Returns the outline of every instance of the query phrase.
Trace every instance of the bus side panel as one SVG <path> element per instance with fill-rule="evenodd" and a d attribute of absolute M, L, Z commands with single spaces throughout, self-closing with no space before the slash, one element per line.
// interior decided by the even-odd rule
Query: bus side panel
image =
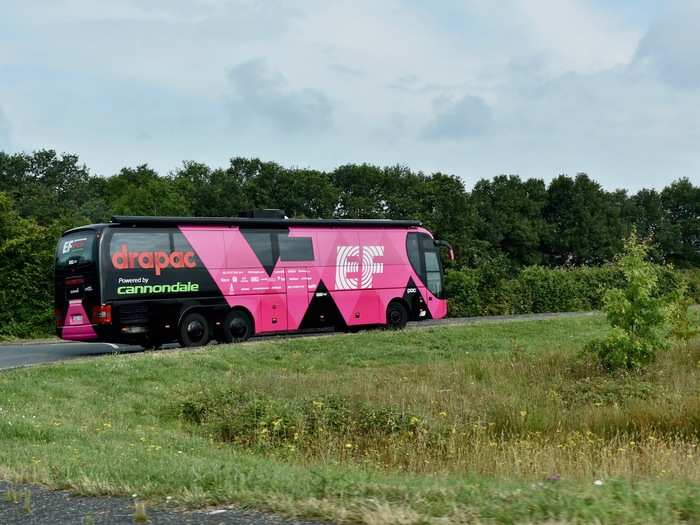
<path fill-rule="evenodd" d="M 353 321 L 359 294 L 352 287 L 350 273 L 360 266 L 354 251 L 359 245 L 359 239 L 356 231 L 349 229 L 320 229 L 313 234 L 316 245 L 316 263 L 311 269 L 313 290 L 309 290 L 309 300 L 313 298 L 316 289 L 321 289 L 325 287 L 339 311 L 345 323 L 349 325 L 358 323 Z M 349 271 L 345 274 L 337 273 L 337 264 L 344 265 Z"/>
<path fill-rule="evenodd" d="M 253 319 L 256 332 L 275 332 L 288 330 L 287 314 L 286 277 L 284 268 L 275 268 L 269 275 L 262 265 L 246 239 L 238 228 L 225 228 L 215 229 L 185 226 L 179 228 L 195 250 L 202 261 L 230 307 L 242 307 L 249 311 Z"/>
<path fill-rule="evenodd" d="M 242 306 L 251 312 L 258 332 L 297 330 L 319 287 L 326 288 L 347 326 L 386 323 L 386 308 L 392 300 L 403 298 L 412 281 L 434 318 L 445 317 L 446 301 L 436 298 L 429 292 L 411 267 L 406 252 L 406 230 L 400 229 L 290 228 L 290 235 L 313 237 L 314 260 L 302 262 L 275 261 L 274 269 L 266 270 L 244 236 L 238 228 L 215 228 L 184 226 L 179 228 L 198 254 L 230 307 Z M 306 298 L 302 292 L 303 279 L 306 279 Z M 265 299 L 269 293 L 278 297 Z"/>
<path fill-rule="evenodd" d="M 373 229 L 351 230 L 329 229 L 316 232 L 316 238 L 320 264 L 312 269 L 313 282 L 323 282 L 342 314 L 347 325 L 382 324 L 386 322 L 386 307 L 392 299 L 402 297 L 410 276 L 410 272 L 405 255 L 405 230 Z"/>

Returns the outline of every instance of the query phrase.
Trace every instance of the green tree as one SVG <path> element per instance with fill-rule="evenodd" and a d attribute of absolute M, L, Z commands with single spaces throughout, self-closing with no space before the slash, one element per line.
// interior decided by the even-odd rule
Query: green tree
<path fill-rule="evenodd" d="M 684 178 L 674 182 L 660 193 L 666 221 L 659 233 L 659 242 L 669 261 L 684 267 L 700 265 L 700 188 L 693 185 L 688 179 Z"/>
<path fill-rule="evenodd" d="M 184 216 L 192 214 L 187 200 L 178 192 L 174 179 L 161 177 L 146 165 L 142 165 L 135 168 L 123 168 L 118 175 L 113 176 L 108 179 L 105 185 L 106 198 L 110 212 L 114 214 L 139 215 Z"/>
<path fill-rule="evenodd" d="M 189 161 L 185 161 L 182 166 L 174 171 L 172 175 L 173 188 L 181 198 L 185 200 L 189 209 L 194 216 L 213 216 L 217 215 L 216 210 L 221 206 L 220 199 L 215 190 L 212 171 L 207 165 L 200 163 Z"/>
<path fill-rule="evenodd" d="M 22 337 L 45 335 L 51 330 L 52 314 L 51 306 L 53 297 L 53 260 L 56 237 L 56 231 L 36 224 L 33 220 L 20 217 L 8 195 L 0 192 L 0 335 Z"/>
<path fill-rule="evenodd" d="M 380 168 L 368 164 L 356 165 L 351 164 L 338 167 L 331 174 L 332 181 L 339 193 L 338 202 L 335 215 L 340 218 L 383 218 L 387 217 L 388 207 L 386 201 L 386 175 Z"/>
<path fill-rule="evenodd" d="M 492 181 L 482 179 L 476 183 L 471 195 L 471 200 L 475 207 L 477 216 L 476 234 L 478 238 L 486 243 L 496 252 L 504 253 L 514 262 L 519 265 L 538 264 L 541 260 L 541 242 L 547 230 L 547 225 L 543 219 L 542 212 L 546 202 L 546 191 L 544 181 L 537 179 L 530 179 L 523 181 L 517 176 L 496 176 Z"/>
<path fill-rule="evenodd" d="M 665 294 L 660 293 L 659 280 L 664 267 L 652 263 L 649 259 L 649 244 L 640 240 L 634 231 L 624 244 L 624 250 L 614 263 L 624 276 L 625 284 L 623 288 L 614 288 L 606 291 L 603 309 L 612 328 L 611 332 L 605 339 L 592 341 L 587 348 L 597 355 L 602 365 L 609 370 L 625 369 L 630 370 L 642 368 L 653 361 L 658 351 L 668 346 L 668 339 L 671 332 L 671 318 L 682 300 L 682 289 L 674 289 Z"/>
<path fill-rule="evenodd" d="M 290 217 L 325 218 L 333 217 L 338 199 L 338 190 L 333 186 L 330 176 L 324 172 L 308 169 L 285 170 L 281 189 L 286 196 L 281 200 L 277 200 L 280 208 L 285 210 Z"/>
<path fill-rule="evenodd" d="M 622 248 L 622 240 L 628 233 L 629 227 L 623 219 L 623 211 L 627 198 L 624 192 L 607 194 L 598 183 L 581 173 L 573 179 L 565 175 L 561 175 L 553 180 L 547 189 L 547 201 L 543 214 L 549 226 L 544 244 L 544 251 L 547 262 L 552 265 L 567 264 L 581 265 L 588 264 L 599 264 L 611 260 Z"/>
<path fill-rule="evenodd" d="M 39 224 L 48 225 L 58 216 L 64 220 L 78 222 L 92 219 L 91 212 L 100 206 L 94 201 L 99 200 L 99 195 L 95 192 L 96 188 L 91 182 L 93 178 L 84 164 L 80 164 L 77 156 L 67 154 L 59 155 L 53 150 L 39 150 L 31 154 L 18 153 L 11 155 L 0 152 L 0 187 L 11 197 L 20 216 L 35 218 Z"/>
<path fill-rule="evenodd" d="M 438 172 L 431 175 L 425 182 L 419 194 L 415 195 L 415 201 L 421 206 L 418 216 L 433 233 L 435 237 L 447 241 L 454 247 L 457 256 L 464 264 L 475 264 L 482 254 L 487 251 L 484 243 L 476 238 L 477 216 L 477 211 L 464 187 L 463 182 L 456 176 L 443 174 Z"/>

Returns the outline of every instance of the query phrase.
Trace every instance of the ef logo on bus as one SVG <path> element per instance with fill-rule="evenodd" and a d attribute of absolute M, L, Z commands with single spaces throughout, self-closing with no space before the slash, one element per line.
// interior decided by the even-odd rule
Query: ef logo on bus
<path fill-rule="evenodd" d="M 79 250 L 83 248 L 88 238 L 81 238 L 79 239 L 74 239 L 67 241 L 63 243 L 62 254 L 66 254 L 74 250 Z"/>
<path fill-rule="evenodd" d="M 374 261 L 374 257 L 380 257 L 384 255 L 384 246 L 379 245 L 375 246 L 364 246 L 361 250 L 359 245 L 343 245 L 337 247 L 336 268 L 336 284 L 335 288 L 338 290 L 367 289 L 372 287 L 373 279 L 374 274 L 379 274 L 383 273 L 383 263 Z"/>
<path fill-rule="evenodd" d="M 181 251 L 165 252 L 161 251 L 151 252 L 147 251 L 135 252 L 128 251 L 127 244 L 122 244 L 119 250 L 112 255 L 112 263 L 114 268 L 120 270 L 141 268 L 146 269 L 155 269 L 155 274 L 160 275 L 162 269 L 169 268 L 195 268 L 196 264 L 193 251 Z"/>

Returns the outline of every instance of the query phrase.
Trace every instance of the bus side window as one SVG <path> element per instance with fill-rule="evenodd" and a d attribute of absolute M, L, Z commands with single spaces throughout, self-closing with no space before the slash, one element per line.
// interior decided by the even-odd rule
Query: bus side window
<path fill-rule="evenodd" d="M 424 280 L 424 271 L 419 248 L 419 238 L 417 233 L 408 233 L 406 242 L 407 248 L 407 254 L 411 265 L 414 271 L 419 276 L 420 280 Z"/>
<path fill-rule="evenodd" d="M 170 252 L 170 245 L 169 234 L 165 232 L 143 231 L 115 231 L 110 242 L 110 256 L 119 251 L 122 245 L 126 245 L 129 252 L 146 252 L 161 251 Z"/>
<path fill-rule="evenodd" d="M 269 230 L 253 230 L 241 229 L 240 231 L 263 266 L 270 269 L 274 267 L 277 257 L 277 251 L 274 242 L 274 237 L 276 233 Z"/>
<path fill-rule="evenodd" d="M 312 238 L 310 237 L 290 237 L 285 233 L 279 233 L 278 237 L 280 260 L 289 262 L 298 261 L 314 261 L 314 256 Z"/>
<path fill-rule="evenodd" d="M 182 233 L 178 231 L 172 232 L 172 251 L 187 252 L 194 252 L 194 262 L 198 267 L 203 266 L 201 262 L 190 244 Z"/>

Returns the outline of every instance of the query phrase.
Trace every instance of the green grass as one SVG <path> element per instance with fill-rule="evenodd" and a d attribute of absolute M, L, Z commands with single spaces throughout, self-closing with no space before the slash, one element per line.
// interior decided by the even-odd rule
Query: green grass
<path fill-rule="evenodd" d="M 233 503 L 346 522 L 415 523 L 447 521 L 512 523 L 545 522 L 657 523 L 700 522 L 700 469 L 698 446 L 700 431 L 700 345 L 696 341 L 663 354 L 645 374 L 607 377 L 580 353 L 584 343 L 607 330 L 603 316 L 585 318 L 438 328 L 259 342 L 236 346 L 213 346 L 197 352 L 158 352 L 15 370 L 0 374 L 0 478 L 44 484 L 85 494 L 137 495 L 153 504 L 174 501 L 184 506 Z"/>

